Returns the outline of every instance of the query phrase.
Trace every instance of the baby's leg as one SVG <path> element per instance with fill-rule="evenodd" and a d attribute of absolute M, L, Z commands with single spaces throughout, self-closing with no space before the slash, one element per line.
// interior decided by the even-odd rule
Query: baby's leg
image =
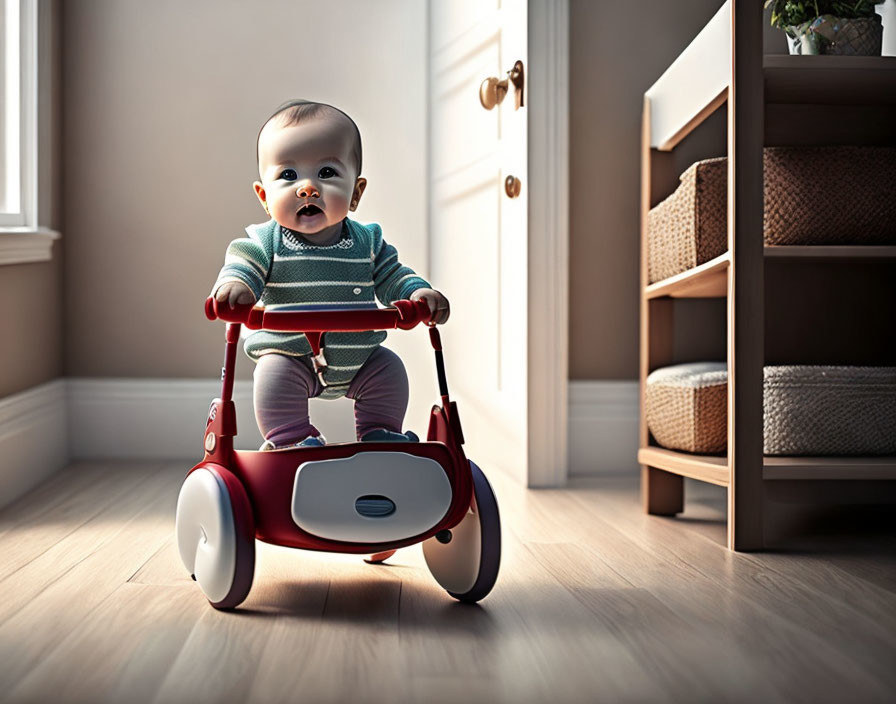
<path fill-rule="evenodd" d="M 357 437 L 360 438 L 372 430 L 379 428 L 394 432 L 401 432 L 403 422 L 408 403 L 409 391 L 408 379 L 403 363 L 395 353 L 383 347 L 378 347 L 370 356 L 353 379 L 346 396 L 355 400 L 354 407 Z"/>
<path fill-rule="evenodd" d="M 258 359 L 254 374 L 254 405 L 257 424 L 264 437 L 278 447 L 288 446 L 304 439 L 310 435 L 318 436 L 319 432 L 309 421 L 308 399 L 319 395 L 322 389 L 316 376 L 303 361 L 297 358 L 274 353 L 263 355 Z"/>

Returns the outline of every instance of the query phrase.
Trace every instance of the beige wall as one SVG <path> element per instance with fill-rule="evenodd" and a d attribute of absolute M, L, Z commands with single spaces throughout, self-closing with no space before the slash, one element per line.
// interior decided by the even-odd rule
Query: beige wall
<path fill-rule="evenodd" d="M 362 132 L 368 188 L 357 214 L 359 220 L 380 222 L 405 262 L 426 273 L 425 4 L 416 0 L 342 0 L 337 3 L 300 3 L 293 0 L 158 0 L 79 0 L 64 3 L 65 166 L 64 189 L 66 256 L 66 373 L 76 377 L 213 377 L 221 363 L 223 329 L 204 320 L 201 306 L 223 261 L 225 247 L 248 224 L 266 219 L 250 188 L 256 176 L 255 139 L 258 128 L 278 104 L 290 97 L 305 97 L 339 105 L 355 118 Z M 247 377 L 251 367 L 242 359 L 240 376 Z"/>
<path fill-rule="evenodd" d="M 638 262 L 639 253 L 640 125 L 643 94 L 721 6 L 723 0 L 642 0 L 638 2 L 619 2 L 615 0 L 571 0 L 570 25 L 570 238 L 570 379 L 635 379 L 638 373 Z M 783 34 L 766 29 L 766 51 L 784 50 Z"/>
<path fill-rule="evenodd" d="M 0 337 L 0 398 L 25 390 L 61 376 L 63 368 L 62 327 L 62 263 L 59 242 L 53 245 L 53 260 L 46 262 L 0 266 L 0 296 L 4 310 L 2 317 L 4 333 Z"/>
<path fill-rule="evenodd" d="M 76 0 L 63 3 L 64 184 L 58 189 L 58 161 L 43 173 L 51 191 L 64 194 L 64 219 L 57 206 L 49 218 L 64 234 L 51 263 L 0 267 L 0 296 L 15 303 L 7 309 L 11 327 L 41 342 L 25 350 L 18 334 L 0 337 L 0 397 L 58 376 L 62 368 L 62 250 L 65 250 L 65 374 L 80 376 L 207 377 L 210 361 L 218 365 L 220 330 L 198 318 L 197 308 L 216 273 L 225 243 L 262 214 L 247 186 L 254 176 L 253 138 L 260 119 L 282 99 L 298 95 L 336 102 L 356 117 L 364 134 L 366 174 L 372 181 L 358 217 L 382 222 L 408 262 L 424 271 L 425 151 L 423 5 L 413 0 L 367 3 L 360 0 L 329 5 L 325 13 L 286 0 L 258 2 Z M 637 377 L 638 156 L 641 95 L 721 4 L 719 0 L 621 2 L 571 0 L 570 211 L 571 379 Z M 385 37 L 403 52 L 373 51 L 362 38 Z M 42 102 L 42 117 L 56 114 L 50 104 Z M 394 193 L 412 193 L 395 207 Z M 295 32 L 301 23 L 314 31 Z"/>
<path fill-rule="evenodd" d="M 0 265 L 0 299 L 3 303 L 2 327 L 4 332 L 0 337 L 0 398 L 22 391 L 60 376 L 63 370 L 62 271 L 62 247 L 58 241 L 53 247 L 51 261 L 18 265 Z M 40 141 L 39 170 L 40 225 L 58 228 L 61 222 L 60 203 L 60 149 L 59 138 L 61 126 L 60 101 L 60 29 L 58 21 L 59 8 L 57 0 L 43 0 L 39 5 L 39 37 L 40 65 L 38 105 Z"/>

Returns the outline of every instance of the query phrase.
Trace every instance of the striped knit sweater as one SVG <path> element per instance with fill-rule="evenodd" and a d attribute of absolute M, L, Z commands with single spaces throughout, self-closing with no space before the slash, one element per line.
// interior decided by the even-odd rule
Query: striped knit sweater
<path fill-rule="evenodd" d="M 384 241 L 378 224 L 363 225 L 345 218 L 341 239 L 331 246 L 316 246 L 273 221 L 246 227 L 247 237 L 234 240 L 227 249 L 224 265 L 214 285 L 213 292 L 225 282 L 240 281 L 248 286 L 261 304 L 269 310 L 302 304 L 375 307 L 375 298 L 385 304 L 408 297 L 417 289 L 430 287 L 428 283 L 411 269 L 399 263 L 397 250 Z M 386 331 L 368 331 L 357 333 L 326 333 L 323 339 L 323 350 L 328 366 L 324 373 L 325 387 L 322 398 L 344 397 L 354 376 L 370 355 L 386 337 Z M 311 347 L 304 335 L 260 330 L 248 335 L 244 350 L 254 360 L 267 353 L 300 356 L 311 355 Z"/>

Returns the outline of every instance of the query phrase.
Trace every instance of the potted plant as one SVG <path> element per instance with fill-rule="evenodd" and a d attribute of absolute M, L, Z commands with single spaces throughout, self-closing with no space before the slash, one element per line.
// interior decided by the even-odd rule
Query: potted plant
<path fill-rule="evenodd" d="M 882 0 L 766 0 L 765 7 L 771 6 L 771 25 L 783 30 L 787 36 L 791 54 L 881 55 L 882 27 L 880 16 L 875 13 L 874 5 Z"/>

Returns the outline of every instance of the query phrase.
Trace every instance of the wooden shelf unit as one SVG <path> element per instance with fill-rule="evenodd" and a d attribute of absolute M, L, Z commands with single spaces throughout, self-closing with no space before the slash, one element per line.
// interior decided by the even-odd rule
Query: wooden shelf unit
<path fill-rule="evenodd" d="M 896 479 L 896 457 L 804 457 L 764 456 L 763 461 L 763 479 L 767 481 L 776 480 L 822 481 L 829 480 L 847 481 L 888 480 Z M 730 477 L 727 456 L 693 454 L 652 446 L 639 448 L 638 463 L 682 476 L 726 487 Z"/>
<path fill-rule="evenodd" d="M 896 457 L 765 457 L 764 462 L 763 479 L 768 480 L 839 480 L 844 481 L 889 480 L 896 479 Z"/>
<path fill-rule="evenodd" d="M 641 412 L 639 462 L 642 466 L 642 496 L 645 512 L 670 516 L 684 510 L 684 476 L 725 487 L 728 493 L 728 546 L 737 551 L 763 548 L 763 502 L 765 482 L 803 482 L 807 487 L 822 480 L 857 481 L 896 480 L 896 457 L 763 457 L 762 383 L 765 354 L 765 263 L 781 266 L 865 266 L 896 261 L 896 246 L 763 246 L 763 147 L 786 144 L 847 144 L 856 133 L 864 143 L 896 145 L 896 57 L 762 56 L 762 4 L 747 0 L 729 0 L 645 95 L 642 128 L 640 374 Z M 685 360 L 675 359 L 673 301 L 684 298 L 725 299 L 728 382 L 728 456 L 711 456 L 672 451 L 653 445 L 644 414 L 646 376 L 654 369 Z M 651 207 L 671 193 L 695 149 L 689 137 L 722 108 L 727 112 L 725 153 L 728 158 L 728 249 L 723 255 L 681 274 L 650 284 L 647 277 L 647 215 Z M 807 115 L 813 116 L 814 128 L 805 129 Z"/>
<path fill-rule="evenodd" d="M 645 286 L 645 297 L 651 299 L 663 297 L 678 298 L 719 298 L 727 296 L 727 280 L 730 257 L 727 252 L 709 261 L 672 277 Z M 825 261 L 840 260 L 887 260 L 896 259 L 896 246 L 765 246 L 763 252 L 765 259 L 782 260 L 821 260 Z"/>
<path fill-rule="evenodd" d="M 649 299 L 666 296 L 676 298 L 704 298 L 721 297 L 726 295 L 730 256 L 726 253 L 703 264 L 679 274 L 649 285 L 645 289 L 645 296 Z"/>
<path fill-rule="evenodd" d="M 640 464 L 658 468 L 668 472 L 718 485 L 728 487 L 730 475 L 727 456 L 700 455 L 681 452 L 653 446 L 641 447 L 638 453 L 638 460 Z"/>

